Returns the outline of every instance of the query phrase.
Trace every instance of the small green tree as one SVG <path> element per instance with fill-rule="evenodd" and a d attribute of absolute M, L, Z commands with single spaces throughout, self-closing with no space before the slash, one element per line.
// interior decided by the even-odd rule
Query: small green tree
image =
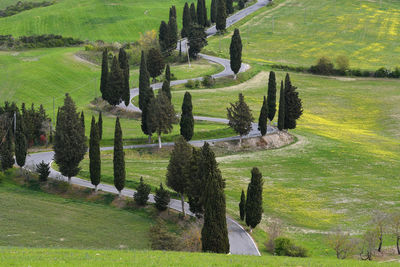
<path fill-rule="evenodd" d="M 27 147 L 27 142 L 24 130 L 24 122 L 22 117 L 18 111 L 16 117 L 17 121 L 16 121 L 15 142 L 15 156 L 17 164 L 21 167 L 25 166 L 28 145 Z"/>
<path fill-rule="evenodd" d="M 102 113 L 100 110 L 97 124 L 99 136 L 99 140 L 103 139 L 102 138 L 103 126 Z"/>
<path fill-rule="evenodd" d="M 120 67 L 120 65 L 116 56 L 114 56 L 112 62 L 110 74 L 108 79 L 108 83 L 107 90 L 109 90 L 108 97 L 107 95 L 107 100 L 109 104 L 114 106 L 120 104 L 122 99 L 122 97 L 124 90 L 124 76 L 123 72 Z"/>
<path fill-rule="evenodd" d="M 278 129 L 281 131 L 285 129 L 285 94 L 283 85 L 283 81 L 281 81 L 280 97 L 279 102 L 278 122 Z"/>
<path fill-rule="evenodd" d="M 266 97 L 264 95 L 263 105 L 262 105 L 259 117 L 258 124 L 258 129 L 261 133 L 262 136 L 265 136 L 267 132 L 267 127 L 268 113 L 268 109 Z"/>
<path fill-rule="evenodd" d="M 244 191 L 242 188 L 240 203 L 239 203 L 240 219 L 243 221 L 245 219 L 246 211 L 246 200 Z"/>
<path fill-rule="evenodd" d="M 12 134 L 11 125 L 10 125 L 3 140 L 0 140 L 1 142 L 1 148 L 0 152 L 1 164 L 2 170 L 5 171 L 13 167 L 14 163 L 15 163 L 13 155 L 12 142 Z"/>
<path fill-rule="evenodd" d="M 239 100 L 233 104 L 231 103 L 229 108 L 227 108 L 227 117 L 229 121 L 229 125 L 234 131 L 240 135 L 240 141 L 239 146 L 242 142 L 242 137 L 250 132 L 252 127 L 252 123 L 254 119 L 252 115 L 249 106 L 245 103 L 243 94 L 239 92 Z"/>
<path fill-rule="evenodd" d="M 129 82 L 130 74 L 129 61 L 128 56 L 124 48 L 120 48 L 119 53 L 118 59 L 123 76 L 123 87 L 121 97 L 122 101 L 124 101 L 125 105 L 128 106 L 130 102 L 130 89 Z"/>
<path fill-rule="evenodd" d="M 182 23 L 181 37 L 184 38 L 188 36 L 190 31 L 190 26 L 192 22 L 191 21 L 190 11 L 188 3 L 186 2 L 184 6 L 183 12 Z"/>
<path fill-rule="evenodd" d="M 204 27 L 197 24 L 193 25 L 192 24 L 191 30 L 188 37 L 189 49 L 189 56 L 192 58 L 197 58 L 198 53 L 200 53 L 201 49 L 205 46 L 207 45 L 207 35 L 204 30 Z"/>
<path fill-rule="evenodd" d="M 160 188 L 158 189 L 156 189 L 156 193 L 154 197 L 155 203 L 156 208 L 160 211 L 165 211 L 168 207 L 170 200 L 170 194 L 168 190 L 164 189 L 163 185 L 164 184 L 160 183 Z"/>
<path fill-rule="evenodd" d="M 226 9 L 225 0 L 217 0 L 217 10 L 216 27 L 217 31 L 221 32 L 225 31 L 226 27 L 226 22 L 227 14 Z"/>
<path fill-rule="evenodd" d="M 95 186 L 95 192 L 97 192 L 97 187 L 100 182 L 101 176 L 101 167 L 100 146 L 100 141 L 99 136 L 98 125 L 96 124 L 94 116 L 92 116 L 89 147 L 89 156 L 90 164 L 89 164 L 91 184 Z"/>
<path fill-rule="evenodd" d="M 276 77 L 274 72 L 272 71 L 271 71 L 269 76 L 268 87 L 267 101 L 268 111 L 268 117 L 271 122 L 274 118 L 276 111 Z"/>
<path fill-rule="evenodd" d="M 119 196 L 121 196 L 121 192 L 123 189 L 125 185 L 125 178 L 126 174 L 125 169 L 125 163 L 123 147 L 123 141 L 122 132 L 119 120 L 119 117 L 117 117 L 116 122 L 115 128 L 114 143 L 113 167 L 114 171 L 114 184 L 119 193 Z"/>
<path fill-rule="evenodd" d="M 103 99 L 107 101 L 108 96 L 107 94 L 108 78 L 109 74 L 108 59 L 108 53 L 107 49 L 105 49 L 102 54 L 102 59 L 101 76 L 100 89 L 102 96 Z"/>
<path fill-rule="evenodd" d="M 50 165 L 49 163 L 45 163 L 43 160 L 38 164 L 36 166 L 36 172 L 39 173 L 39 181 L 42 182 L 46 182 L 50 173 Z"/>
<path fill-rule="evenodd" d="M 85 133 L 85 121 L 84 112 L 82 111 L 81 110 L 80 119 L 82 125 L 83 133 Z"/>
<path fill-rule="evenodd" d="M 170 41 L 169 36 L 169 28 L 166 22 L 162 20 L 159 29 L 159 38 L 158 38 L 161 51 L 164 56 L 170 55 L 169 54 Z"/>
<path fill-rule="evenodd" d="M 165 66 L 163 58 L 160 51 L 159 50 L 155 48 L 151 48 L 148 53 L 147 58 L 147 69 L 150 75 L 153 79 L 153 82 L 155 82 L 157 77 L 162 74 L 161 73 Z"/>
<path fill-rule="evenodd" d="M 145 206 L 147 203 L 149 196 L 150 191 L 151 189 L 149 185 L 144 183 L 143 178 L 141 176 L 139 185 L 137 188 L 137 192 L 134 193 L 134 199 L 137 204 L 141 206 Z"/>
<path fill-rule="evenodd" d="M 231 40 L 230 49 L 230 63 L 231 69 L 234 73 L 234 79 L 236 79 L 238 73 L 241 67 L 242 61 L 241 59 L 242 55 L 242 43 L 239 31 L 238 29 L 235 29 Z"/>
<path fill-rule="evenodd" d="M 289 74 L 287 74 L 285 80 L 285 91 L 284 89 L 285 95 L 285 124 L 284 122 L 285 129 L 295 129 L 296 127 L 297 121 L 301 116 L 303 112 L 302 103 L 302 102 L 297 91 L 296 92 L 297 87 L 293 86 L 291 83 L 290 79 Z"/>
<path fill-rule="evenodd" d="M 163 82 L 161 90 L 163 91 L 163 92 L 171 101 L 172 97 L 170 85 L 170 70 L 169 63 L 166 68 L 165 74 L 165 78 Z"/>
<path fill-rule="evenodd" d="M 263 182 L 262 175 L 258 168 L 254 167 L 251 172 L 252 175 L 251 180 L 248 186 L 247 192 L 246 207 L 246 222 L 247 226 L 250 226 L 250 231 L 256 227 L 260 223 L 262 216 L 263 209 L 262 206 L 262 200 Z"/>
<path fill-rule="evenodd" d="M 190 141 L 192 139 L 194 132 L 194 119 L 192 111 L 193 107 L 192 106 L 191 94 L 189 92 L 185 92 L 185 93 L 182 105 L 182 111 L 180 123 L 180 134 L 184 137 L 186 141 Z"/>

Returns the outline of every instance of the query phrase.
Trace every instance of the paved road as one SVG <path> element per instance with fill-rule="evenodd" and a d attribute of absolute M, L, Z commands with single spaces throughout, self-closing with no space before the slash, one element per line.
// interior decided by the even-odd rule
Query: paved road
<path fill-rule="evenodd" d="M 257 246 L 249 234 L 234 220 L 227 216 L 227 220 L 230 246 L 230 251 L 232 254 L 253 255 L 260 255 Z M 238 12 L 227 19 L 227 27 L 228 27 L 245 17 L 268 4 L 269 0 L 258 0 L 257 3 L 249 7 Z M 26 168 L 33 170 L 38 163 L 42 161 L 49 163 L 53 162 L 54 151 L 30 154 L 27 157 Z M 224 67 L 223 71 L 212 76 L 215 78 L 224 77 L 233 75 L 229 60 L 203 54 L 199 54 L 199 56 L 209 61 L 220 64 Z M 238 136 L 224 138 L 194 141 L 190 143 L 196 146 L 201 146 L 206 142 L 212 143 L 222 141 L 236 140 L 240 137 Z M 70 183 L 89 188 L 94 188 L 90 181 L 84 180 L 73 176 Z M 195 120 L 200 120 L 223 123 L 228 123 L 227 119 L 195 116 Z M 101 184 L 97 188 L 103 191 L 117 194 L 118 192 L 113 185 Z M 69 179 L 62 175 L 57 171 L 51 169 L 50 177 L 56 179 L 66 181 Z M 170 209 L 181 210 L 181 205 L 180 200 L 172 199 L 169 205 Z M 251 132 L 243 138 L 255 137 L 260 135 L 257 128 L 257 124 L 253 123 Z M 140 109 L 133 105 L 132 100 L 127 108 L 123 103 L 120 107 L 140 113 Z M 124 146 L 124 149 L 149 147 L 152 146 L 157 146 L 157 144 L 148 144 L 144 145 L 140 145 Z M 124 189 L 121 195 L 132 197 L 135 191 L 130 189 Z M 206 30 L 208 37 L 216 34 L 215 26 Z M 138 88 L 131 89 L 131 99 L 138 95 Z M 172 81 L 171 86 L 185 83 L 189 80 Z M 160 82 L 152 85 L 153 90 L 160 89 L 162 85 Z M 182 50 L 186 50 L 187 40 L 183 39 L 181 43 Z M 246 64 L 242 64 L 240 72 L 246 71 L 250 66 Z M 187 203 L 185 203 L 185 209 L 187 213 L 192 216 Z M 276 128 L 268 127 L 268 133 L 276 132 Z M 149 202 L 154 203 L 154 195 L 149 195 Z M 113 147 L 102 147 L 101 150 L 113 150 Z M 164 143 L 163 146 L 172 146 L 174 143 Z M 191 80 L 202 80 L 201 76 Z"/>

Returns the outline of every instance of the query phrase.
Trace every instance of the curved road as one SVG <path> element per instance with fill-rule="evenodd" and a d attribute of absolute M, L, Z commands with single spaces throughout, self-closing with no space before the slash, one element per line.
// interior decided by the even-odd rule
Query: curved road
<path fill-rule="evenodd" d="M 227 216 L 227 220 L 230 246 L 230 254 L 255 255 L 260 255 L 258 248 L 250 235 L 234 220 Z M 227 18 L 227 27 L 228 27 L 250 14 L 270 3 L 268 0 L 259 0 L 256 4 L 242 10 Z M 42 161 L 49 163 L 53 162 L 54 151 L 31 154 L 27 155 L 26 168 L 34 170 L 36 165 Z M 213 75 L 214 78 L 224 77 L 233 75 L 229 60 L 203 54 L 199 54 L 199 56 L 209 61 L 217 63 L 224 66 L 224 70 L 217 74 Z M 195 141 L 190 142 L 192 145 L 201 146 L 206 142 L 212 143 L 220 141 L 238 140 L 239 136 L 225 138 Z M 70 183 L 89 188 L 94 188 L 90 181 L 81 179 L 73 176 Z M 200 120 L 224 123 L 228 123 L 228 119 L 195 116 L 195 120 Z M 113 185 L 103 184 L 99 184 L 98 189 L 111 193 L 118 193 Z M 60 180 L 67 181 L 68 179 L 52 168 L 49 177 Z M 260 135 L 256 123 L 253 123 L 251 132 L 243 138 L 255 137 Z M 180 200 L 172 199 L 169 205 L 170 208 L 180 211 L 181 205 Z M 147 144 L 145 145 L 140 145 L 124 146 L 124 149 L 138 148 L 156 146 L 158 144 Z M 127 108 L 123 103 L 120 107 L 130 110 L 140 112 L 138 108 L 133 105 L 131 101 Z M 127 197 L 132 197 L 135 191 L 130 189 L 124 189 L 121 194 Z M 215 25 L 206 30 L 208 37 L 216 34 Z M 177 81 L 171 81 L 171 86 L 185 83 L 189 80 L 181 80 Z M 181 44 L 182 50 L 185 51 L 187 47 L 187 39 L 182 39 Z M 131 89 L 131 99 L 138 95 L 138 88 Z M 160 82 L 152 85 L 153 90 L 160 89 L 162 85 Z M 242 64 L 240 72 L 246 71 L 250 66 L 246 64 Z M 188 215 L 194 216 L 189 210 L 189 206 L 185 202 L 185 209 Z M 274 133 L 276 129 L 268 126 L 268 133 Z M 154 195 L 149 195 L 149 202 L 154 203 Z M 101 150 L 113 150 L 113 147 L 102 147 Z M 172 146 L 174 143 L 163 143 L 164 146 Z M 203 78 L 199 77 L 192 80 L 200 80 Z"/>

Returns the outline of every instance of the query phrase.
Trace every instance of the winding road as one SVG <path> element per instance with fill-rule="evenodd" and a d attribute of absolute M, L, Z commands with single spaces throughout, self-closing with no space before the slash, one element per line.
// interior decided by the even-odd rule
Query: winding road
<path fill-rule="evenodd" d="M 230 254 L 253 255 L 261 255 L 253 239 L 241 225 L 227 215 L 227 219 L 230 247 Z M 266 0 L 258 0 L 258 2 L 242 10 L 227 18 L 227 27 L 228 27 L 250 14 L 267 5 L 270 1 Z M 42 161 L 49 163 L 53 162 L 54 151 L 45 152 L 30 154 L 27 156 L 26 167 L 28 169 L 34 170 L 36 165 Z M 203 54 L 199 54 L 199 56 L 209 61 L 222 65 L 225 70 L 212 76 L 215 78 L 224 77 L 233 75 L 230 65 L 230 61 L 226 59 L 211 56 Z M 212 143 L 220 141 L 227 141 L 240 139 L 238 136 L 223 138 L 206 140 L 192 141 L 191 144 L 197 146 L 201 146 L 206 142 Z M 140 109 L 132 104 L 132 98 L 138 95 L 138 88 L 131 89 L 131 101 L 128 106 L 120 105 L 120 107 L 133 111 L 140 112 Z M 70 183 L 89 188 L 94 188 L 90 181 L 82 179 L 73 176 Z M 195 120 L 201 120 L 228 124 L 228 119 L 195 116 Z M 118 193 L 113 185 L 103 184 L 99 184 L 98 189 L 110 193 Z M 49 177 L 65 181 L 69 179 L 57 171 L 52 168 Z M 260 136 L 258 129 L 257 124 L 253 122 L 251 131 L 245 138 Z M 172 199 L 169 205 L 170 208 L 181 211 L 181 204 L 180 200 Z M 124 146 L 124 149 L 129 149 L 156 146 L 158 144 L 145 144 L 143 145 L 138 145 Z M 121 195 L 132 198 L 135 191 L 130 189 L 123 189 Z M 206 30 L 208 37 L 217 33 L 214 25 Z M 189 80 L 180 80 L 176 81 L 171 81 L 171 86 L 185 83 Z M 185 51 L 187 47 L 187 39 L 182 39 L 181 44 L 182 50 Z M 153 90 L 160 89 L 162 85 L 160 82 L 152 85 Z M 246 64 L 242 64 L 240 72 L 248 70 L 250 66 Z M 189 206 L 185 202 L 185 209 L 188 215 L 194 216 L 189 210 Z M 276 128 L 268 127 L 268 134 L 277 131 Z M 102 147 L 101 151 L 113 150 L 113 147 Z M 149 202 L 154 203 L 154 195 L 149 195 Z M 174 143 L 163 143 L 163 146 L 172 146 Z M 191 80 L 200 80 L 203 78 L 199 77 Z"/>

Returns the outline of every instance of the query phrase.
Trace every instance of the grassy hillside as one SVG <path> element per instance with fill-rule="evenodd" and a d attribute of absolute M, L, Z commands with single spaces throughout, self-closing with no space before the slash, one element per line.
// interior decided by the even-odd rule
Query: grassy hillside
<path fill-rule="evenodd" d="M 142 266 L 229 266 L 288 266 L 286 267 L 303 266 L 336 267 L 347 267 L 398 266 L 398 262 L 388 262 L 383 264 L 375 262 L 366 262 L 351 260 L 340 260 L 317 258 L 296 258 L 264 256 L 260 257 L 252 256 L 189 253 L 150 251 L 84 250 L 62 249 L 39 249 L 7 248 L 0 248 L 0 258 L 5 266 L 6 265 L 44 266 L 125 266 L 129 265 Z"/>
<path fill-rule="evenodd" d="M 343 0 L 329 1 L 307 0 L 276 0 L 274 5 L 260 10 L 234 27 L 239 27 L 243 43 L 243 56 L 246 61 L 264 62 L 291 65 L 309 66 L 315 63 L 320 56 L 328 56 L 334 59 L 339 55 L 346 55 L 350 60 L 351 68 L 376 69 L 383 66 L 392 68 L 400 65 L 400 59 L 392 56 L 400 51 L 398 46 L 400 5 L 398 1 L 393 0 L 371 1 L 364 0 L 360 1 L 351 1 Z M 229 49 L 230 36 L 213 37 L 206 48 L 217 52 L 221 55 L 227 57 Z M 227 32 L 233 32 L 232 28 Z"/>
<path fill-rule="evenodd" d="M 184 0 L 162 0 L 158 1 L 150 0 L 59 0 L 56 4 L 48 7 L 29 10 L 8 18 L 0 18 L 0 34 L 11 34 L 15 36 L 38 34 L 48 34 L 50 33 L 79 38 L 83 40 L 103 40 L 108 42 L 123 41 L 133 41 L 137 40 L 140 34 L 152 29 L 158 29 L 161 20 L 168 20 L 169 7 L 173 5 L 177 6 L 177 21 L 180 26 L 183 7 L 185 2 Z M 16 1 L 5 0 L 8 4 Z M 207 0 L 208 8 L 211 1 Z"/>

